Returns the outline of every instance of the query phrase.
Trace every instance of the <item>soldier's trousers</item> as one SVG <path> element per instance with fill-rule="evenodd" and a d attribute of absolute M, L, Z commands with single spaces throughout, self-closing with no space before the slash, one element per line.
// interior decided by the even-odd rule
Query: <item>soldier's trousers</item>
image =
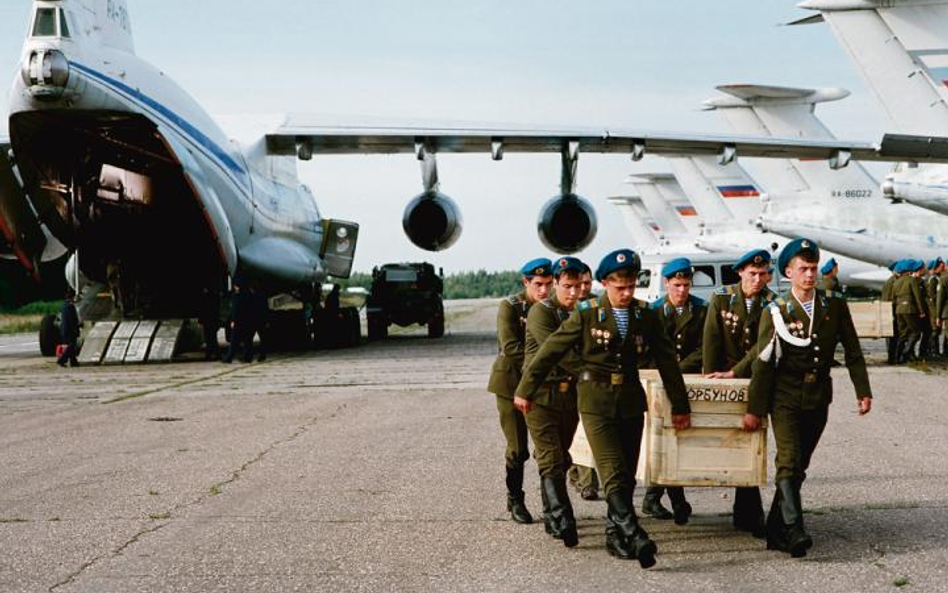
<path fill-rule="evenodd" d="M 914 346 L 921 337 L 920 320 L 917 314 L 898 314 L 899 337 L 899 341 L 903 348 L 907 349 L 911 348 L 910 352 L 914 350 Z"/>
<path fill-rule="evenodd" d="M 534 453 L 541 478 L 564 479 L 572 462 L 568 452 L 578 425 L 578 412 L 574 409 L 562 409 L 536 404 L 526 416 L 526 422 L 530 436 L 534 444 Z"/>
<path fill-rule="evenodd" d="M 513 400 L 495 394 L 497 408 L 501 427 L 506 439 L 506 447 L 505 454 L 506 466 L 512 468 L 521 468 L 529 457 L 528 442 L 528 431 L 524 415 L 514 407 Z"/>
<path fill-rule="evenodd" d="M 795 477 L 802 483 L 806 476 L 807 469 L 827 422 L 829 405 L 824 405 L 812 410 L 804 410 L 793 403 L 780 403 L 780 394 L 776 394 L 776 401 L 771 412 L 771 421 L 777 449 L 776 458 L 776 481 Z"/>
<path fill-rule="evenodd" d="M 591 488 L 597 491 L 599 490 L 599 480 L 595 469 L 593 468 L 580 465 L 573 465 L 569 471 L 570 480 L 574 483 L 575 486 L 581 490 L 585 488 Z"/>
<path fill-rule="evenodd" d="M 586 436 L 591 448 L 606 497 L 615 492 L 633 492 L 635 485 L 635 473 L 637 468 L 640 449 L 641 438 L 644 425 L 644 414 L 640 412 L 624 418 L 619 410 L 615 415 L 604 415 L 581 412 L 582 421 L 586 432 Z"/>

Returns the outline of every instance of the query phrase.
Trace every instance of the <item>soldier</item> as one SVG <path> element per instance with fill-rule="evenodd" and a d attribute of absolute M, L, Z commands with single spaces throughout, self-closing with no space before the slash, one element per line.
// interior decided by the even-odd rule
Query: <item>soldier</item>
<path fill-rule="evenodd" d="M 896 268 L 900 268 L 901 259 L 891 263 L 887 268 L 893 273 L 886 281 L 883 286 L 881 293 L 881 300 L 890 303 L 892 314 L 892 319 L 893 333 L 892 337 L 886 339 L 887 349 L 887 363 L 893 365 L 898 363 L 899 341 L 899 332 L 896 311 L 896 303 L 894 297 L 894 286 L 900 275 Z"/>
<path fill-rule="evenodd" d="M 569 471 L 569 480 L 580 494 L 581 498 L 588 501 L 597 500 L 598 498 L 599 482 L 597 474 L 594 468 L 573 464 Z M 593 282 L 591 270 L 588 265 L 583 263 L 584 270 L 581 277 L 581 289 L 579 301 L 586 301 L 590 296 Z"/>
<path fill-rule="evenodd" d="M 658 315 L 666 334 L 674 345 L 679 367 L 682 373 L 701 373 L 701 364 L 703 331 L 708 303 L 690 293 L 694 271 L 691 261 L 687 258 L 677 258 L 665 264 L 661 272 L 664 279 L 666 295 L 656 301 L 651 307 Z M 676 524 L 683 525 L 687 523 L 692 511 L 691 505 L 687 501 L 682 487 L 668 487 L 667 491 L 672 504 L 672 513 L 660 503 L 667 487 L 653 486 L 647 489 L 642 506 L 642 513 L 663 520 L 674 519 Z M 650 355 L 640 359 L 639 368 L 655 368 Z"/>
<path fill-rule="evenodd" d="M 528 311 L 533 304 L 547 298 L 553 281 L 551 261 L 540 257 L 528 262 L 521 268 L 523 291 L 501 300 L 498 310 L 497 321 L 498 356 L 493 364 L 487 389 L 495 396 L 501 427 L 506 439 L 505 460 L 506 464 L 507 508 L 515 522 L 523 524 L 533 523 L 532 517 L 525 505 L 523 486 L 524 463 L 529 458 L 528 441 L 528 431 L 523 414 L 515 407 L 513 401 L 517 385 L 521 379 L 525 349 L 525 333 Z"/>
<path fill-rule="evenodd" d="M 948 316 L 948 265 L 943 263 L 941 272 L 939 275 L 939 283 L 937 289 L 936 310 L 938 318 L 938 326 L 940 330 L 938 333 L 944 332 L 944 339 L 942 345 L 942 349 L 943 357 L 948 358 L 948 323 L 944 323 Z"/>
<path fill-rule="evenodd" d="M 929 320 L 930 316 L 929 298 L 927 294 L 927 287 L 928 267 L 924 260 L 916 260 L 916 268 L 913 274 L 918 285 L 923 305 L 924 318 L 919 323 L 920 336 L 919 340 L 918 359 L 927 361 L 930 357 L 930 345 L 932 330 Z"/>
<path fill-rule="evenodd" d="M 822 277 L 820 283 L 821 289 L 837 292 L 841 292 L 841 285 L 838 278 L 839 268 L 838 264 L 834 258 L 830 258 L 823 266 L 820 271 Z"/>
<path fill-rule="evenodd" d="M 896 309 L 899 331 L 899 348 L 896 362 L 900 364 L 916 360 L 915 347 L 921 336 L 921 323 L 925 321 L 925 304 L 921 294 L 919 282 L 913 274 L 918 268 L 917 264 L 922 263 L 915 260 L 904 260 L 901 265 L 895 267 L 900 276 L 893 288 L 893 297 L 896 303 Z"/>
<path fill-rule="evenodd" d="M 564 358 L 556 369 L 548 375 L 540 390 L 525 397 L 514 396 L 514 406 L 524 415 L 535 450 L 535 456 L 540 474 L 544 524 L 547 532 L 557 539 L 561 539 L 566 547 L 573 547 L 579 542 L 572 506 L 567 493 L 566 477 L 570 464 L 569 449 L 578 425 L 576 382 L 579 372 L 579 361 L 574 352 Z M 529 365 L 541 345 L 569 316 L 578 301 L 581 292 L 583 263 L 575 257 L 562 257 L 553 267 L 554 286 L 552 295 L 530 308 L 527 319 L 525 341 L 525 367 Z"/>
<path fill-rule="evenodd" d="M 62 367 L 67 367 L 67 361 L 70 367 L 78 367 L 79 363 L 77 359 L 78 349 L 78 339 L 80 335 L 80 323 L 75 303 L 75 292 L 69 287 L 66 291 L 65 298 L 60 310 L 60 323 L 61 341 L 63 348 L 57 359 L 57 364 Z"/>
<path fill-rule="evenodd" d="M 805 531 L 800 491 L 810 460 L 826 424 L 833 391 L 829 367 L 838 342 L 844 346 L 846 364 L 857 395 L 859 413 L 863 415 L 871 411 L 872 395 L 865 362 L 847 303 L 839 293 L 815 290 L 819 248 L 815 242 L 800 238 L 787 243 L 778 259 L 778 268 L 791 282 L 791 291 L 771 303 L 761 320 L 757 350 L 749 391 L 748 410 L 743 419 L 743 430 L 751 432 L 759 429 L 761 417 L 770 414 L 776 445 L 776 491 L 767 521 L 767 548 L 788 552 L 794 557 L 803 557 L 813 541 Z"/>
<path fill-rule="evenodd" d="M 940 329 L 940 320 L 937 307 L 938 289 L 940 282 L 939 275 L 945 266 L 942 258 L 938 257 L 928 262 L 928 275 L 923 278 L 928 315 L 927 326 L 929 330 L 928 334 L 926 351 L 930 360 L 936 360 L 942 357 L 942 353 L 939 347 Z"/>
<path fill-rule="evenodd" d="M 741 278 L 740 283 L 718 289 L 711 297 L 703 333 L 702 350 L 702 372 L 709 378 L 749 378 L 751 373 L 761 312 L 777 296 L 766 286 L 771 277 L 771 255 L 764 248 L 746 252 L 733 266 Z M 736 529 L 752 533 L 756 537 L 761 538 L 765 536 L 764 512 L 759 488 L 736 488 L 733 506 L 732 523 Z"/>
<path fill-rule="evenodd" d="M 633 296 L 641 261 L 632 250 L 620 249 L 605 256 L 597 269 L 596 278 L 604 285 L 606 296 L 581 302 L 574 312 L 544 343 L 525 372 L 516 393 L 522 397 L 536 392 L 557 364 L 577 347 L 582 371 L 578 388 L 578 407 L 591 449 L 602 478 L 608 505 L 606 536 L 606 546 L 609 553 L 621 559 L 637 558 L 643 569 L 654 565 L 657 547 L 638 523 L 632 500 L 646 405 L 646 400 L 636 366 L 637 358 L 649 347 L 655 360 L 672 406 L 674 429 L 683 430 L 690 426 L 690 408 L 683 380 L 674 355 L 674 349 L 664 332 L 656 313 Z"/>

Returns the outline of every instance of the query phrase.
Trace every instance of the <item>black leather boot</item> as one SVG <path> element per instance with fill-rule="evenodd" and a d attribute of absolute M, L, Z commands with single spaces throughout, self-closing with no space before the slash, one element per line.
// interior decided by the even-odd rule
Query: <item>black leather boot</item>
<path fill-rule="evenodd" d="M 766 534 L 764 513 L 759 488 L 750 487 L 748 488 L 736 488 L 733 509 L 732 523 L 736 529 L 750 533 L 757 538 L 764 538 Z"/>
<path fill-rule="evenodd" d="M 653 486 L 647 489 L 643 500 L 642 507 L 643 515 L 647 515 L 659 520 L 668 520 L 673 518 L 673 514 L 661 504 L 661 499 L 665 492 L 665 487 Z"/>
<path fill-rule="evenodd" d="M 674 521 L 677 525 L 686 525 L 692 513 L 692 506 L 686 501 L 683 487 L 668 487 L 667 492 L 672 505 Z"/>
<path fill-rule="evenodd" d="M 513 520 L 518 523 L 525 524 L 531 524 L 534 520 L 525 505 L 524 498 L 524 493 L 522 488 L 523 480 L 523 467 L 516 468 L 506 467 L 506 474 L 507 498 L 507 509 L 510 513 Z"/>
<path fill-rule="evenodd" d="M 800 494 L 799 483 L 793 479 L 786 478 L 778 481 L 777 485 L 781 498 L 780 506 L 783 522 L 786 526 L 786 550 L 792 557 L 797 558 L 805 557 L 808 548 L 812 546 L 812 538 L 805 532 Z"/>
<path fill-rule="evenodd" d="M 783 522 L 781 511 L 781 493 L 779 488 L 775 493 L 767 518 L 766 528 L 767 530 L 767 549 L 786 552 L 787 551 L 786 534 L 786 527 Z"/>
<path fill-rule="evenodd" d="M 609 554 L 617 558 L 624 560 L 630 560 L 635 559 L 635 552 L 627 538 L 621 532 L 615 524 L 609 518 L 607 513 L 606 524 L 606 547 Z"/>
<path fill-rule="evenodd" d="M 546 533 L 555 537 L 550 515 L 550 507 L 546 492 L 541 483 L 541 499 L 543 507 L 542 513 L 545 531 Z"/>
<path fill-rule="evenodd" d="M 556 479 L 544 477 L 541 481 L 541 487 L 549 506 L 549 524 L 554 538 L 561 539 L 566 547 L 572 547 L 578 544 L 578 535 L 572 507 L 568 497 L 565 478 Z"/>
<path fill-rule="evenodd" d="M 657 551 L 657 546 L 649 537 L 647 533 L 638 523 L 631 500 L 631 494 L 620 490 L 612 493 L 607 497 L 608 509 L 608 517 L 625 538 L 632 549 L 642 568 L 649 568 L 656 563 L 655 558 Z"/>

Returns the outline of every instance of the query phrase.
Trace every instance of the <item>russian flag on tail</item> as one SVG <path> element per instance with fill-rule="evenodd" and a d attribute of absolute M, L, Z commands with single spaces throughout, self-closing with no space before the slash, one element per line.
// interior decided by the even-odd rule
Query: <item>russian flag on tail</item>
<path fill-rule="evenodd" d="M 679 205 L 675 207 L 679 215 L 684 216 L 696 216 L 697 213 L 694 207 L 689 205 Z"/>
<path fill-rule="evenodd" d="M 756 187 L 752 185 L 729 185 L 727 186 L 718 186 L 717 189 L 724 198 L 760 197 L 760 194 Z"/>

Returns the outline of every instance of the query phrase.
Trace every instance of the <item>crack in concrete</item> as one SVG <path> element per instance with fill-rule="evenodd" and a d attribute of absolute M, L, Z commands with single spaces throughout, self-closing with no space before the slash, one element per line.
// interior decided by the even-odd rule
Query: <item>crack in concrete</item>
<path fill-rule="evenodd" d="M 172 518 L 176 512 L 201 505 L 210 498 L 219 494 L 223 487 L 235 483 L 251 467 L 257 463 L 276 448 L 292 442 L 304 434 L 318 422 L 336 418 L 340 412 L 346 408 L 348 404 L 344 403 L 338 405 L 332 413 L 322 417 L 318 416 L 299 426 L 288 436 L 275 441 L 245 462 L 237 469 L 233 471 L 228 479 L 214 484 L 210 488 L 195 499 L 175 505 L 167 514 Z M 88 569 L 104 560 L 111 560 L 121 555 L 127 549 L 149 534 L 154 533 L 170 524 L 173 519 L 168 520 L 159 524 L 139 531 L 117 548 L 106 554 L 97 556 L 81 565 L 64 579 L 49 587 L 48 592 L 53 593 L 58 589 L 74 582 Z"/>

